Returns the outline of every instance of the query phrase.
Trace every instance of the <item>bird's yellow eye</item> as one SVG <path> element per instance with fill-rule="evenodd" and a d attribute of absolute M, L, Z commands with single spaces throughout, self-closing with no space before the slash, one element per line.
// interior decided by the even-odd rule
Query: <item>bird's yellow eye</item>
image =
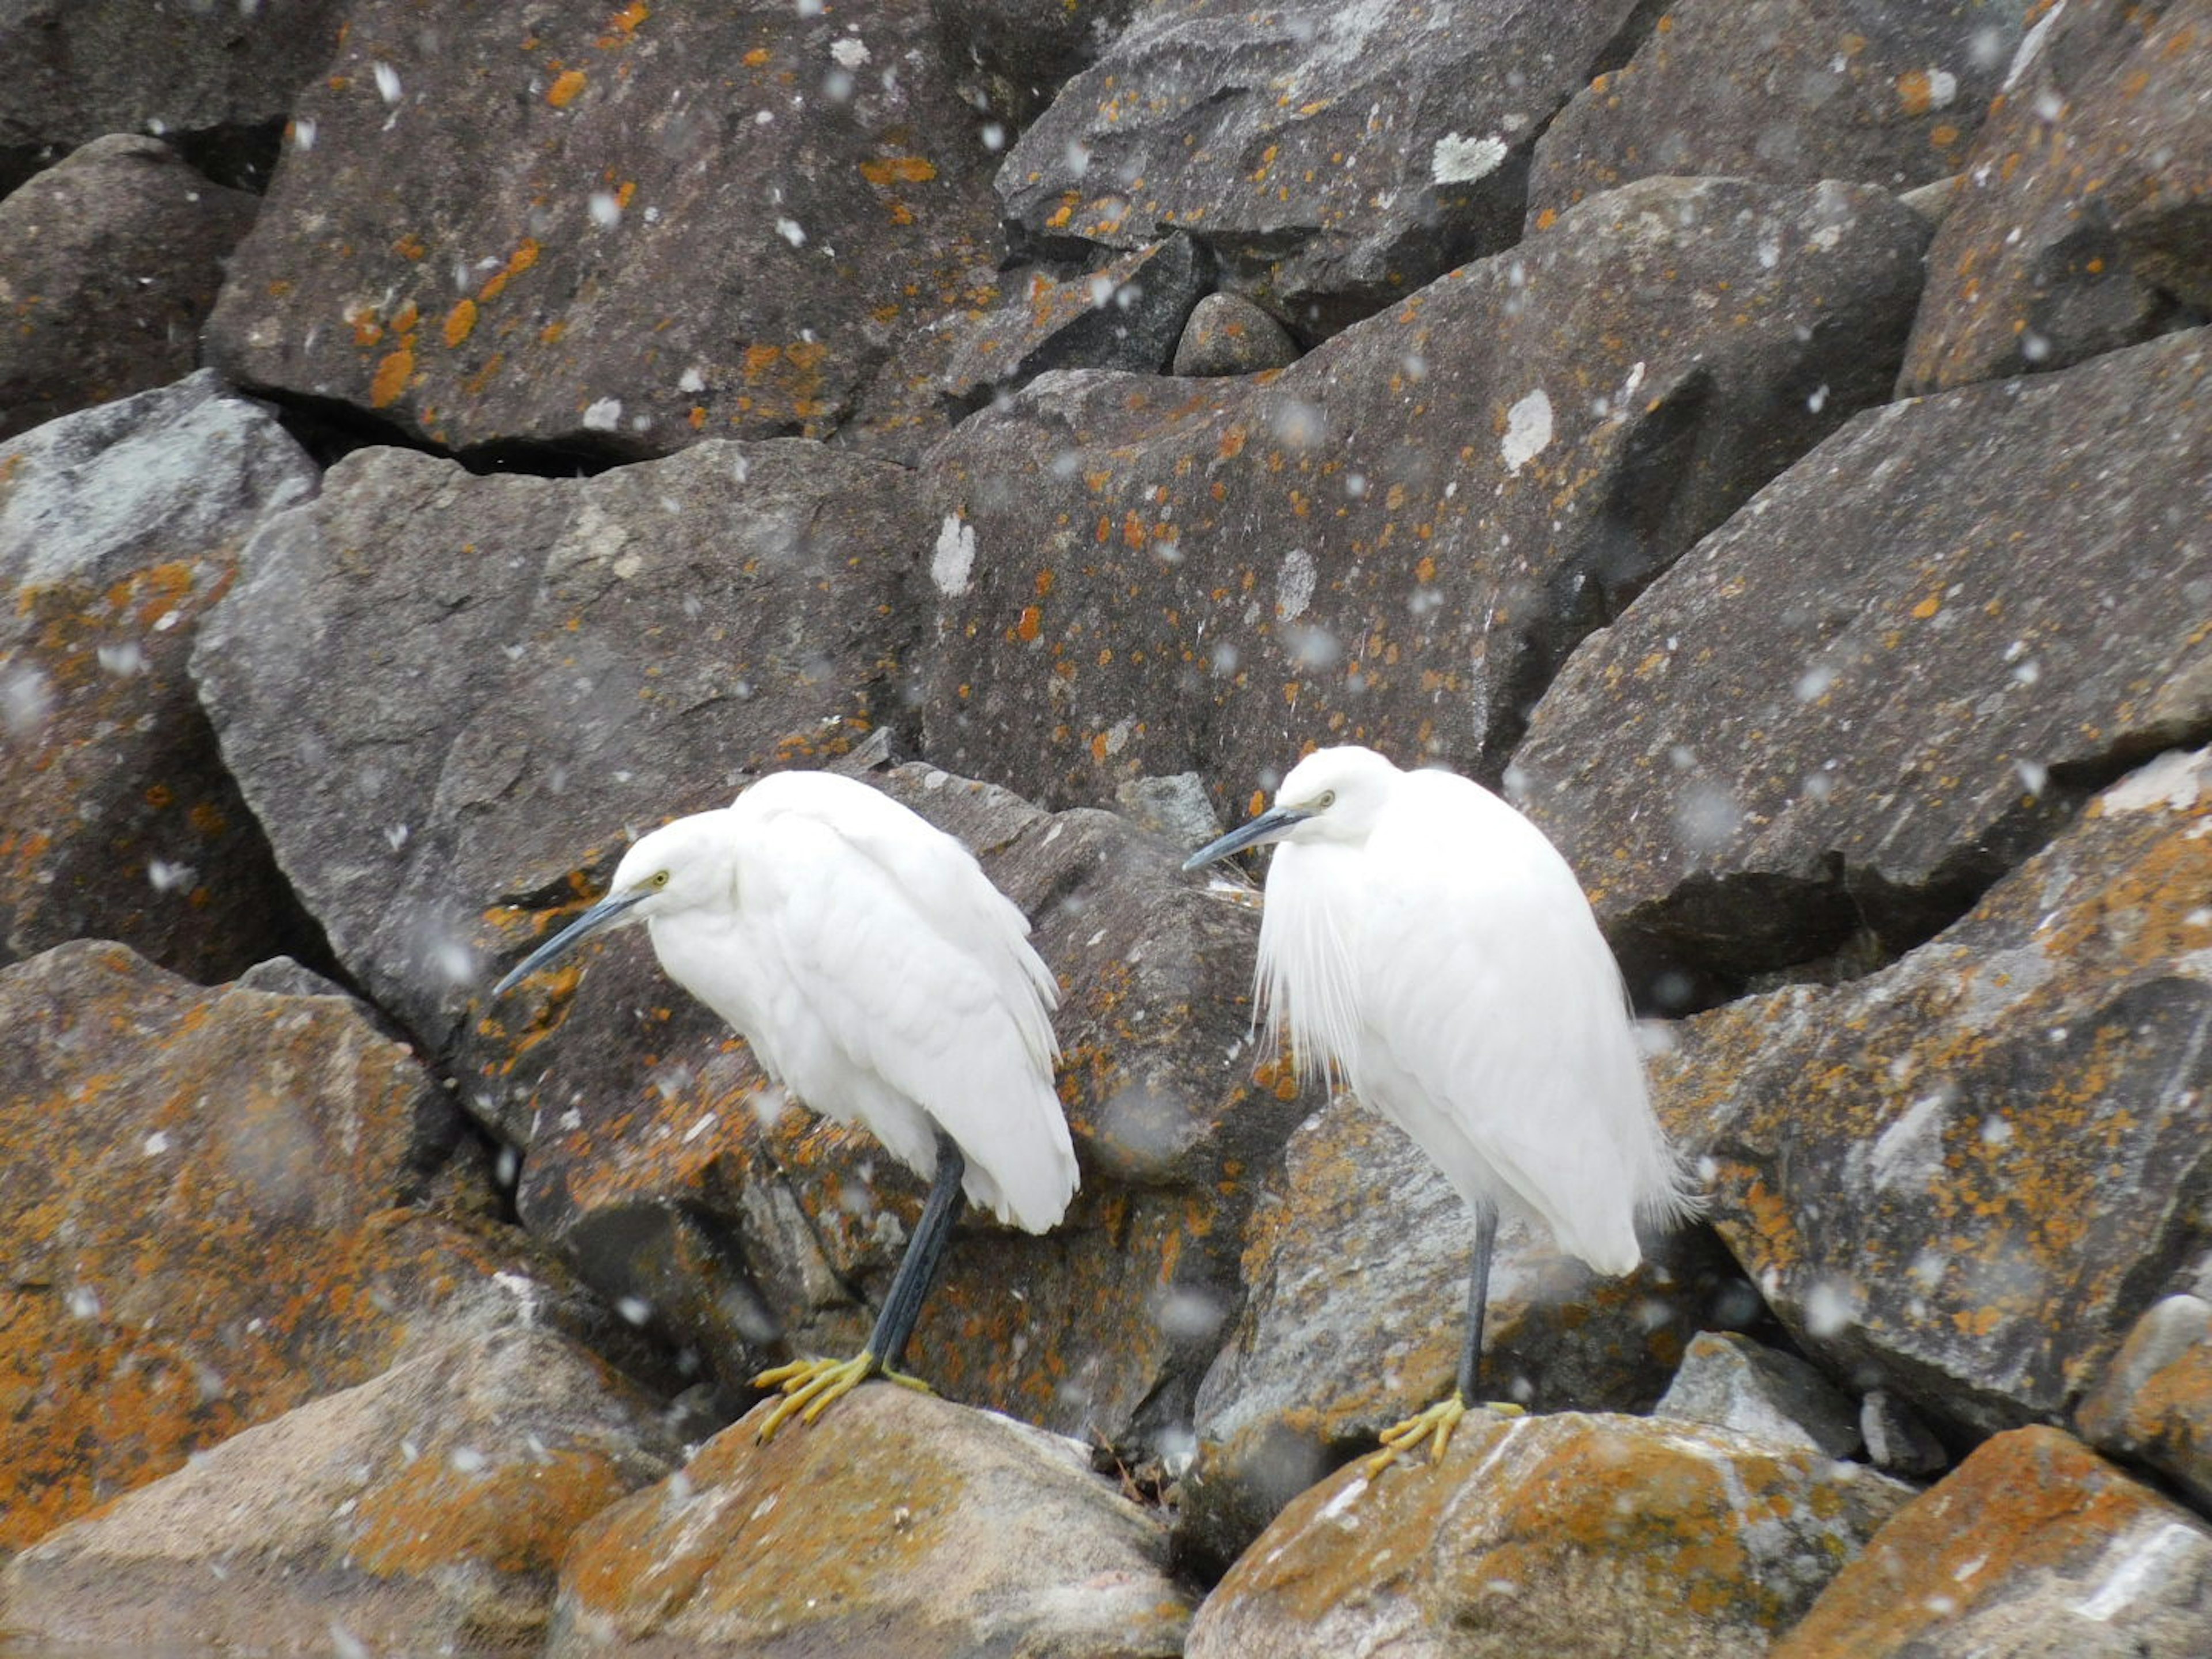
<path fill-rule="evenodd" d="M 1334 790 L 1324 791 L 1316 800 L 1316 810 L 1326 810 L 1333 805 L 1336 797 Z"/>
<path fill-rule="evenodd" d="M 666 886 L 670 879 L 670 872 L 665 869 L 656 872 L 650 879 L 649 885 L 655 889 L 661 889 Z"/>

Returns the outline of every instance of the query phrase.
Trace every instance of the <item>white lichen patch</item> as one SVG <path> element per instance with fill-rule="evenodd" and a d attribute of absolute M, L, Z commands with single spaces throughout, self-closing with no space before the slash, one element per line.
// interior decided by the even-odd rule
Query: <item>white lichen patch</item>
<path fill-rule="evenodd" d="M 1432 183 L 1440 185 L 1474 183 L 1494 173 L 1506 160 L 1510 149 L 1501 137 L 1495 136 L 1470 137 L 1455 132 L 1438 137 L 1432 150 L 1431 170 Z"/>
<path fill-rule="evenodd" d="M 1540 387 L 1522 397 L 1508 410 L 1507 428 L 1501 441 L 1501 456 L 1510 473 L 1516 474 L 1551 442 L 1553 433 L 1553 411 L 1547 393 Z"/>
<path fill-rule="evenodd" d="M 932 558 L 931 569 L 933 579 L 940 593 L 948 598 L 962 596 L 969 591 L 976 550 L 975 532 L 956 514 L 948 514 L 943 521 Z"/>
<path fill-rule="evenodd" d="M 1285 556 L 1278 576 L 1276 615 L 1284 621 L 1296 620 L 1308 608 L 1317 581 L 1317 567 L 1312 554 L 1302 548 L 1292 548 Z"/>

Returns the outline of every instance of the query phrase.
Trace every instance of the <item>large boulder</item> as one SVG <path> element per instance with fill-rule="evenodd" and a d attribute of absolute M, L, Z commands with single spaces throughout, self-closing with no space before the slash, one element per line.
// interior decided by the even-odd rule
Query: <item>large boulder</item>
<path fill-rule="evenodd" d="M 1199 1613 L 1187 1651 L 1191 1659 L 1287 1659 L 1385 1652 L 1416 1659 L 1511 1659 L 1538 1652 L 1552 1659 L 1757 1659 L 1911 1493 L 1900 1482 L 1805 1449 L 1695 1425 L 1570 1413 L 1508 1419 L 1486 1415 L 1464 1423 L 1440 1464 L 1421 1456 L 1372 1477 L 1355 1465 L 1298 1498 L 1231 1569 Z"/>
<path fill-rule="evenodd" d="M 599 0 L 550 0 L 520 24 L 504 6 L 361 0 L 330 73 L 301 97 L 284 159 L 208 328 L 208 360 L 243 381 L 302 398 L 340 400 L 448 447 L 553 446 L 603 457 L 662 454 L 705 438 L 819 434 L 835 427 L 897 335 L 991 283 L 1000 250 L 979 120 L 952 93 L 925 0 L 890 0 L 855 13 L 768 0 L 738 5 L 610 8 Z"/>
<path fill-rule="evenodd" d="M 580 1524 L 644 1484 L 666 1475 L 681 1457 L 651 1398 L 574 1344 L 549 1331 L 519 1328 L 434 1350 L 358 1386 L 324 1396 L 231 1438 L 165 1478 L 50 1535 L 0 1573 L 0 1619 L 17 1638 L 149 1650 L 188 1643 L 264 1652 L 326 1653 L 349 1642 L 376 1651 L 502 1650 L 532 1647 L 544 1633 L 561 1554 Z"/>
<path fill-rule="evenodd" d="M 60 415 L 178 380 L 192 371 L 199 328 L 214 304 L 228 254 L 252 223 L 258 204 L 249 194 L 216 185 L 188 167 L 169 146 L 152 137 L 119 134 L 97 139 L 0 202 L 0 314 L 8 319 L 0 338 L 0 440 Z"/>
<path fill-rule="evenodd" d="M 56 421 L 0 447 L 0 719 L 9 762 L 0 772 L 0 963 L 85 936 L 119 940 L 174 971 L 212 982 L 230 977 L 270 954 L 317 955 L 319 945 L 274 865 L 264 838 L 223 765 L 185 670 L 201 619 L 234 580 L 240 547 L 270 514 L 313 495 L 318 470 L 264 406 L 227 394 L 210 374 Z"/>
<path fill-rule="evenodd" d="M 1709 1165 L 1711 1216 L 1739 1261 L 1808 1352 L 1862 1388 L 1893 1388 L 1937 1420 L 1981 1432 L 2063 1417 L 2100 1376 L 2139 1314 L 2203 1249 L 2202 1194 L 2212 1171 L 2203 1104 L 2212 1089 L 2204 1037 L 2212 1020 L 2212 752 L 2175 752 L 2152 762 L 2091 802 L 2080 823 L 1992 889 L 1963 920 L 1885 970 L 1832 989 L 1798 987 L 1741 1000 L 1686 1023 L 1656 1073 L 1663 1116 Z"/>
<path fill-rule="evenodd" d="M 1528 187 L 1528 222 L 1541 228 L 1573 204 L 1636 179 L 1662 174 L 1734 175 L 1796 184 L 1835 178 L 1904 191 L 1959 172 L 1987 105 L 2017 45 L 2025 0 L 1929 0 L 1903 7 L 1881 0 L 1685 0 L 1669 7 L 1626 65 L 1582 88 L 1537 141 Z"/>
<path fill-rule="evenodd" d="M 1200 770 L 1237 810 L 1310 743 L 1355 740 L 1494 775 L 1540 687 L 1574 642 L 1852 410 L 1881 398 L 1917 289 L 1925 225 L 1883 193 L 1840 185 L 1793 191 L 1735 181 L 1653 179 L 1590 203 L 1512 252 L 1456 270 L 1274 374 L 1204 382 L 1057 373 L 966 422 L 932 453 L 926 469 L 942 518 L 928 566 L 939 601 L 922 719 L 932 758 L 1054 805 L 1102 800 L 1130 775 Z"/>
<path fill-rule="evenodd" d="M 1584 877 L 1639 997 L 1676 1006 L 1729 993 L 1753 974 L 1819 963 L 1865 933 L 1890 953 L 1927 938 L 2075 813 L 2087 796 L 2142 757 L 2212 722 L 2212 659 L 2197 616 L 2212 588 L 2212 520 L 2203 510 L 2212 427 L 2201 418 L 2212 332 L 2197 330 L 2032 382 L 1970 389 L 1860 415 L 1651 586 L 1626 616 L 1571 658 L 1538 706 L 1513 768 L 1524 806 Z"/>
<path fill-rule="evenodd" d="M 1929 283 L 1899 386 L 1902 393 L 1919 393 L 2025 372 L 2054 369 L 2212 316 L 2212 252 L 2203 228 L 2212 210 L 2212 110 L 2204 97 L 2204 42 L 2212 36 L 2212 0 L 2176 0 L 2158 6 L 2055 5 L 2042 11 L 2010 64 L 1929 252 Z"/>
<path fill-rule="evenodd" d="M 581 1531 L 563 1564 L 551 1659 L 580 1659 L 611 1649 L 749 1659 L 839 1659 L 895 1651 L 902 1659 L 949 1659 L 1001 1651 L 1047 1659 L 1166 1659 L 1180 1654 L 1191 1600 L 1168 1572 L 1164 1524 L 1090 1471 L 1083 1448 L 1022 1424 L 878 1382 L 844 1399 L 815 1425 L 787 1428 L 766 1447 L 755 1444 L 751 1419 L 726 1429 L 672 1477 L 616 1506 Z"/>
<path fill-rule="evenodd" d="M 1408 295 L 1445 270 L 1517 240 L 1529 149 L 1554 112 L 1620 49 L 1644 10 L 1633 0 L 1579 0 L 1538 8 L 1491 0 L 1425 0 L 1420 4 L 1359 7 L 1304 0 L 1256 9 L 1234 0 L 1197 0 L 1146 7 L 1095 64 L 1069 82 L 1010 152 L 997 179 L 1007 217 L 1025 246 L 1043 250 L 1140 246 L 1180 228 L 1200 238 L 1222 261 L 1225 285 L 1261 300 L 1310 337 L 1323 336 Z"/>

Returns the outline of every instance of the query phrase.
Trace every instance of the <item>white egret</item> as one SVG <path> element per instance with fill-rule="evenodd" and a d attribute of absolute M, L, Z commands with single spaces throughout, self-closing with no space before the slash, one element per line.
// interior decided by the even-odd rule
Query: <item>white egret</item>
<path fill-rule="evenodd" d="M 1501 1207 L 1546 1225 L 1562 1249 L 1604 1274 L 1626 1274 L 1642 1261 L 1636 1221 L 1666 1224 L 1693 1210 L 1683 1170 L 1649 1106 L 1638 1042 L 1618 968 L 1573 872 L 1541 832 L 1507 803 L 1472 781 L 1440 770 L 1404 771 L 1370 749 L 1326 747 L 1303 759 L 1283 781 L 1273 806 L 1187 860 L 1193 870 L 1250 846 L 1279 842 L 1266 878 L 1256 983 L 1265 1017 L 1287 1032 L 1295 1065 L 1328 1067 L 1364 1103 L 1398 1125 L 1437 1164 L 1473 1210 L 1476 1224 L 1465 1334 L 1453 1395 L 1382 1432 L 1376 1469 L 1427 1439 L 1437 1458 L 1477 1393 L 1489 1270 Z"/>
<path fill-rule="evenodd" d="M 850 1360 L 801 1359 L 753 1378 L 785 1395 L 758 1431 L 766 1441 L 794 1413 L 811 1423 L 831 1402 L 872 1376 L 925 1389 L 897 1369 L 964 1198 L 1032 1233 L 1057 1225 L 1079 1184 L 1068 1127 L 1054 1092 L 1055 981 L 1028 941 L 1029 924 L 960 842 L 868 785 L 836 774 L 797 771 L 770 775 L 747 788 L 731 806 L 678 819 L 640 838 L 621 860 L 608 894 L 501 980 L 497 995 L 606 927 L 643 922 L 664 970 L 745 1037 L 763 1070 L 809 1106 L 842 1122 L 864 1124 L 891 1153 L 933 1183 L 919 1224 L 891 1282 L 866 1346 Z"/>

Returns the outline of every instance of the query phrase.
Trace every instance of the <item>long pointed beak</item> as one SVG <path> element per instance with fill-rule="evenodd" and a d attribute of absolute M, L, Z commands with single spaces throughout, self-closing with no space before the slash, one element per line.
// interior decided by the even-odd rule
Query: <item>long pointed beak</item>
<path fill-rule="evenodd" d="M 492 995 L 503 995 L 519 983 L 575 947 L 586 938 L 616 923 L 644 896 L 643 893 L 608 897 L 592 905 L 558 933 L 543 944 L 497 983 Z"/>
<path fill-rule="evenodd" d="M 1189 855 L 1182 866 L 1184 871 L 1194 871 L 1245 848 L 1281 839 L 1297 824 L 1313 815 L 1310 811 L 1278 805 Z"/>

